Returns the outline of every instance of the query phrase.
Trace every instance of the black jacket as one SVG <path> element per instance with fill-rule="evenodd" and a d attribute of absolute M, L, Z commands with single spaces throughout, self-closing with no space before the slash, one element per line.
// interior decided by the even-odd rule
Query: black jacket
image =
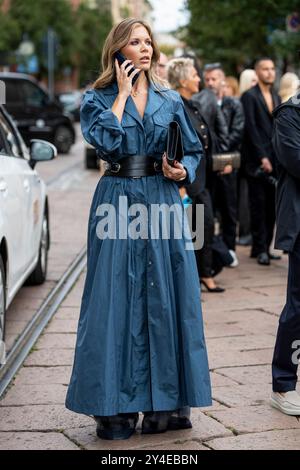
<path fill-rule="evenodd" d="M 193 95 L 192 101 L 198 104 L 202 114 L 209 128 L 211 135 L 212 139 L 213 153 L 224 152 L 228 151 L 228 127 L 224 116 L 217 102 L 216 97 L 213 92 L 207 89 L 203 89 L 200 93 Z"/>
<path fill-rule="evenodd" d="M 278 163 L 278 174 L 279 178 L 277 188 L 276 202 L 277 204 L 277 229 L 275 241 L 275 247 L 283 250 L 292 251 L 297 237 L 300 233 L 300 93 L 284 103 L 273 111 L 274 120 L 273 143 Z"/>
<path fill-rule="evenodd" d="M 190 119 L 191 123 L 197 134 L 202 145 L 204 151 L 203 156 L 198 167 L 196 171 L 196 178 L 194 182 L 186 187 L 186 189 L 190 197 L 194 197 L 205 189 L 206 186 L 208 173 L 209 173 L 212 166 L 212 141 L 210 131 L 206 122 L 202 114 L 202 111 L 198 103 L 186 99 L 182 97 L 185 109 Z"/>
<path fill-rule="evenodd" d="M 244 129 L 245 119 L 244 114 L 243 107 L 241 103 L 238 99 L 230 97 L 224 97 L 222 101 L 221 108 L 227 124 L 229 133 L 228 136 L 228 151 L 236 151 L 240 149 L 242 141 Z"/>
<path fill-rule="evenodd" d="M 245 117 L 245 129 L 242 147 L 242 155 L 243 165 L 246 171 L 250 175 L 254 175 L 256 170 L 261 166 L 261 160 L 265 157 L 269 158 L 269 159 L 274 166 L 275 158 L 274 151 L 272 145 L 272 138 L 273 118 L 268 109 L 258 84 L 242 95 L 241 100 L 244 109 Z M 274 108 L 280 104 L 280 97 L 273 91 L 272 93 Z"/>

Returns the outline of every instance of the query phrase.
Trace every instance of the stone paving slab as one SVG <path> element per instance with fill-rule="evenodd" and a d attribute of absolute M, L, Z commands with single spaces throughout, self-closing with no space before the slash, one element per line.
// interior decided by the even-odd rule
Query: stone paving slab
<path fill-rule="evenodd" d="M 65 334 L 67 333 L 49 333 L 43 334 L 36 344 L 36 349 L 74 349 L 76 340 L 76 333 Z"/>
<path fill-rule="evenodd" d="M 237 385 L 229 387 L 224 388 L 213 388 L 213 398 L 229 407 L 237 407 L 257 405 L 265 404 L 269 402 L 270 390 L 261 384 L 253 383 L 254 384 L 241 385 Z"/>
<path fill-rule="evenodd" d="M 8 450 L 6 449 L 15 450 L 79 450 L 81 449 L 77 446 L 61 433 L 57 432 L 43 432 L 45 433 L 37 432 L 0 432 L 0 450 Z"/>
<path fill-rule="evenodd" d="M 58 366 L 56 367 L 23 367 L 20 371 L 15 379 L 15 386 L 32 385 L 46 385 L 63 384 L 68 385 L 71 373 L 71 366 Z"/>
<path fill-rule="evenodd" d="M 47 330 L 48 333 L 76 333 L 77 331 L 78 321 L 73 319 L 62 319 L 54 318 L 52 322 L 50 324 Z"/>
<path fill-rule="evenodd" d="M 90 423 L 91 418 L 71 412 L 64 407 L 64 405 L 23 405 L 25 406 L 5 407 L 0 407 L 0 431 L 60 431 L 67 428 L 78 428 L 86 426 Z"/>
<path fill-rule="evenodd" d="M 208 414 L 216 419 L 226 427 L 234 430 L 238 433 L 249 433 L 266 431 L 270 430 L 289 429 L 293 428 L 300 429 L 300 422 L 298 418 L 293 416 L 284 415 L 279 411 L 273 408 L 267 404 L 268 405 L 236 407 L 225 410 L 218 410 L 206 413 Z"/>
<path fill-rule="evenodd" d="M 63 366 L 71 366 L 73 363 L 74 354 L 74 350 L 70 348 L 71 349 L 42 349 L 36 350 L 31 353 L 26 360 L 24 364 L 26 366 L 38 366 L 42 367 Z"/>
<path fill-rule="evenodd" d="M 270 391 L 271 389 L 272 378 L 271 373 L 271 365 L 269 364 L 267 365 L 251 365 L 247 367 L 242 366 L 240 367 L 230 367 L 226 368 L 216 369 L 215 372 L 231 379 L 241 384 L 247 384 L 251 385 L 256 383 L 260 385 L 267 390 Z"/>
<path fill-rule="evenodd" d="M 22 387 L 18 387 L 14 386 L 6 395 L 0 403 L 0 407 L 3 406 L 13 406 L 45 404 L 64 404 L 67 388 L 66 386 L 59 384 L 55 384 L 51 383 L 51 388 L 49 384 L 27 385 L 22 385 Z"/>
<path fill-rule="evenodd" d="M 206 445 L 215 450 L 276 450 L 300 450 L 300 429 L 291 429 L 288 430 L 261 432 L 251 434 L 247 434 L 226 438 L 215 439 L 206 442 Z"/>
<path fill-rule="evenodd" d="M 230 350 L 224 354 L 218 351 L 216 352 L 208 348 L 208 355 L 210 367 L 213 369 L 224 367 L 235 366 L 248 366 L 253 365 L 266 364 L 270 363 L 273 353 L 273 349 L 266 349 L 246 351 Z"/>

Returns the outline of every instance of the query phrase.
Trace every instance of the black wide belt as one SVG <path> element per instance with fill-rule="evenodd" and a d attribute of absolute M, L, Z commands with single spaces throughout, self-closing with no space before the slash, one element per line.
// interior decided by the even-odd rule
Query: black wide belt
<path fill-rule="evenodd" d="M 103 176 L 133 177 L 136 178 L 146 176 L 152 176 L 157 174 L 162 173 L 162 161 L 154 160 L 152 157 L 139 155 L 132 155 L 134 156 L 124 157 L 118 162 L 107 163 L 107 168 Z"/>

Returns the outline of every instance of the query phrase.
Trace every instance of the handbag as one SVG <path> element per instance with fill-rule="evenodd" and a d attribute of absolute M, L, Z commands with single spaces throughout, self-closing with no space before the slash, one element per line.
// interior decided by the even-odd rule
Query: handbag
<path fill-rule="evenodd" d="M 166 151 L 167 159 L 169 165 L 174 166 L 174 162 L 176 159 L 179 163 L 183 159 L 184 153 L 183 149 L 182 136 L 180 125 L 175 121 L 171 121 L 168 128 L 167 141 L 167 147 Z"/>
<path fill-rule="evenodd" d="M 240 152 L 226 152 L 228 153 L 223 153 L 213 154 L 212 159 L 212 170 L 215 172 L 222 172 L 224 169 L 226 165 L 231 165 L 233 169 L 239 169 L 241 164 L 241 156 Z"/>

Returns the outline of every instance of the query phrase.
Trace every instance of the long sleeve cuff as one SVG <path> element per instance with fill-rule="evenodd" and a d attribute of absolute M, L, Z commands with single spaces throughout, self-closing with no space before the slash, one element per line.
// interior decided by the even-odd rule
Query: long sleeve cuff
<path fill-rule="evenodd" d="M 98 119 L 98 124 L 104 129 L 110 132 L 113 136 L 117 136 L 124 135 L 125 133 L 116 115 L 109 109 L 103 111 L 100 115 Z"/>

